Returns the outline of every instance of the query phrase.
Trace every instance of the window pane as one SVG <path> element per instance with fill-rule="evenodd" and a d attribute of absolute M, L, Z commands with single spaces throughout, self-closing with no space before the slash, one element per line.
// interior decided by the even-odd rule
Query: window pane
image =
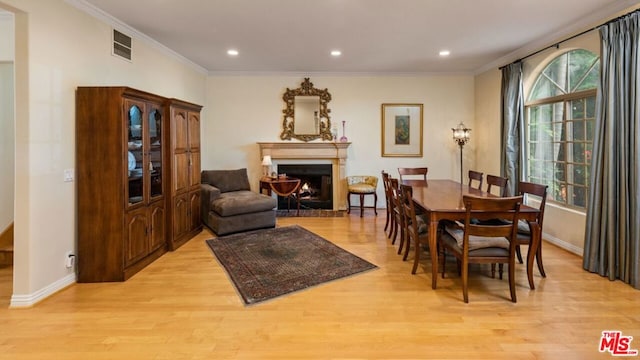
<path fill-rule="evenodd" d="M 583 85 L 588 72 L 590 73 L 594 65 L 595 55 L 588 51 L 584 50 L 575 50 L 567 53 L 568 59 L 568 75 L 570 79 L 570 88 L 572 92 Z M 584 89 L 593 87 L 593 86 L 584 88 Z"/>
<path fill-rule="evenodd" d="M 585 127 L 585 122 L 581 121 L 575 121 L 570 123 L 570 126 L 572 130 L 572 139 L 575 140 L 586 140 Z"/>
<path fill-rule="evenodd" d="M 569 111 L 567 115 L 567 119 L 583 119 L 585 116 L 584 102 L 581 98 L 580 100 L 576 100 L 569 102 Z"/>
<path fill-rule="evenodd" d="M 594 122 L 592 119 L 588 119 L 590 120 L 585 121 L 586 129 L 586 139 L 591 142 L 593 141 L 594 129 Z"/>
<path fill-rule="evenodd" d="M 576 206 L 582 207 L 586 207 L 587 203 L 587 193 L 586 188 L 582 187 L 577 187 L 571 186 L 570 188 L 572 197 L 571 200 L 570 204 Z"/>
<path fill-rule="evenodd" d="M 567 92 L 567 61 L 568 57 L 566 53 L 561 55 L 555 59 L 543 70 L 543 74 L 549 78 L 552 82 L 556 84 L 562 94 Z"/>
<path fill-rule="evenodd" d="M 555 84 L 546 77 L 542 75 L 536 82 L 531 94 L 530 99 L 531 100 L 541 99 L 555 96 L 564 94 L 564 92 Z"/>
<path fill-rule="evenodd" d="M 589 118 L 595 118 L 595 102 L 596 98 L 595 96 L 591 96 L 591 97 L 586 98 L 586 117 Z"/>
<path fill-rule="evenodd" d="M 579 91 L 597 88 L 598 83 L 599 79 L 599 61 L 596 61 L 594 65 L 589 72 L 582 82 L 576 87 L 574 91 Z"/>
<path fill-rule="evenodd" d="M 587 185 L 587 166 L 585 165 L 571 165 L 572 170 L 573 174 L 573 182 L 574 184 L 583 185 Z"/>
<path fill-rule="evenodd" d="M 573 159 L 571 159 L 572 162 L 579 163 L 584 163 L 585 161 L 585 150 L 584 143 L 571 143 L 571 147 L 573 148 Z"/>

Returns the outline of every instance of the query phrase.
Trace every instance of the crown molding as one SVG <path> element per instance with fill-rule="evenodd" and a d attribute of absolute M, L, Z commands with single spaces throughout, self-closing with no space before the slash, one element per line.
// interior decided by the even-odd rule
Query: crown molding
<path fill-rule="evenodd" d="M 83 0 L 65 0 L 65 2 L 86 13 L 110 25 L 117 30 L 144 42 L 168 56 L 174 58 L 184 64 L 192 68 L 199 73 L 206 75 L 207 71 L 206 69 L 183 56 L 145 34 L 138 30 L 130 26 L 111 15 L 89 3 Z"/>

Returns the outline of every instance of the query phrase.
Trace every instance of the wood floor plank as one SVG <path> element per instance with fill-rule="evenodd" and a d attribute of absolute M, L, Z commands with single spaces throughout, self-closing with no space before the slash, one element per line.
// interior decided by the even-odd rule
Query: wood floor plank
<path fill-rule="evenodd" d="M 463 303 L 460 281 L 453 261 L 447 264 L 446 278 L 438 278 L 438 289 L 432 291 L 429 257 L 423 256 L 417 274 L 411 275 L 412 258 L 404 263 L 383 232 L 385 217 L 365 212 L 365 216 L 322 218 L 278 218 L 278 226 L 298 224 L 377 265 L 378 269 L 328 283 L 252 306 L 244 306 L 228 277 L 204 242 L 214 236 L 205 230 L 176 251 L 168 253 L 124 283 L 74 284 L 28 309 L 8 309 L 11 292 L 11 267 L 0 267 L 0 359 L 339 359 L 609 359 L 611 354 L 597 352 L 602 330 L 621 330 L 624 335 L 633 336 L 632 348 L 640 348 L 639 292 L 620 281 L 613 282 L 582 270 L 581 258 L 544 242 L 546 280 L 535 271 L 536 290 L 529 289 L 523 265 L 517 265 L 517 304 L 510 303 L 508 281 L 490 278 L 489 266 L 475 266 L 469 281 L 469 304 Z"/>

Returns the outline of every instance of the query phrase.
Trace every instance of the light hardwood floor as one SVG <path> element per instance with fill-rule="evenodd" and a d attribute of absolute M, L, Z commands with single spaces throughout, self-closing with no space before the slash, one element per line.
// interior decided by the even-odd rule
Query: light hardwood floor
<path fill-rule="evenodd" d="M 410 275 L 411 261 L 403 262 L 383 232 L 384 214 L 382 210 L 377 218 L 367 212 L 362 220 L 357 214 L 342 218 L 278 218 L 278 226 L 299 224 L 377 265 L 379 269 L 329 283 L 249 307 L 244 306 L 227 276 L 203 241 L 212 235 L 206 230 L 176 251 L 168 253 L 125 283 L 75 284 L 28 309 L 8 309 L 11 273 L 10 268 L 0 269 L 0 302 L 0 359 L 314 359 L 608 359 L 611 355 L 597 352 L 602 330 L 617 330 L 634 337 L 631 348 L 640 349 L 640 292 L 619 281 L 613 282 L 582 270 L 580 258 L 548 243 L 543 243 L 547 278 L 543 280 L 535 270 L 537 290 L 529 290 L 523 265 L 517 267 L 517 304 L 509 302 L 508 280 L 490 279 L 488 267 L 476 267 L 470 278 L 470 304 L 464 304 L 454 262 L 448 265 L 447 278 L 439 278 L 437 291 L 431 289 L 430 263 L 426 255 L 416 275 Z"/>

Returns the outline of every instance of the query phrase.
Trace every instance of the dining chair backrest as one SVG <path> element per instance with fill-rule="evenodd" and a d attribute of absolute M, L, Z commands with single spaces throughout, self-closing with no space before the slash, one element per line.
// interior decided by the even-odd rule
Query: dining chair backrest
<path fill-rule="evenodd" d="M 468 195 L 463 195 L 463 202 L 465 208 L 464 237 L 467 242 L 470 235 L 476 236 L 495 237 L 506 237 L 510 239 L 515 238 L 517 233 L 517 224 L 513 224 L 518 218 L 523 196 L 507 197 L 479 197 Z M 474 220 L 479 219 L 488 220 L 498 218 L 506 220 L 501 224 L 497 224 L 487 225 Z"/>
<path fill-rule="evenodd" d="M 468 184 L 469 186 L 480 190 L 482 188 L 483 182 L 483 173 L 481 172 L 476 171 L 472 170 L 469 170 L 468 173 L 469 180 Z M 477 186 L 474 186 L 473 182 L 475 181 L 477 184 Z"/>
<path fill-rule="evenodd" d="M 427 180 L 428 167 L 424 167 L 410 168 L 402 167 L 398 169 L 399 177 L 401 182 L 404 180 L 415 179 L 417 178 L 421 180 Z"/>
<path fill-rule="evenodd" d="M 400 204 L 401 204 L 404 217 L 404 222 L 406 231 L 406 235 L 408 239 L 408 244 L 419 244 L 419 235 L 418 223 L 416 213 L 415 205 L 413 201 L 413 190 L 412 186 L 408 185 L 400 184 Z"/>
<path fill-rule="evenodd" d="M 519 194 L 524 196 L 528 199 L 528 195 L 532 195 L 540 197 L 540 201 L 539 210 L 537 218 L 537 222 L 542 230 L 543 223 L 544 213 L 546 202 L 548 186 L 529 182 L 520 181 L 518 184 L 518 188 Z"/>
<path fill-rule="evenodd" d="M 500 196 L 503 197 L 507 196 L 507 188 L 508 178 L 487 174 L 486 178 L 487 182 L 487 192 L 491 193 L 492 187 L 498 187 L 500 191 Z"/>

